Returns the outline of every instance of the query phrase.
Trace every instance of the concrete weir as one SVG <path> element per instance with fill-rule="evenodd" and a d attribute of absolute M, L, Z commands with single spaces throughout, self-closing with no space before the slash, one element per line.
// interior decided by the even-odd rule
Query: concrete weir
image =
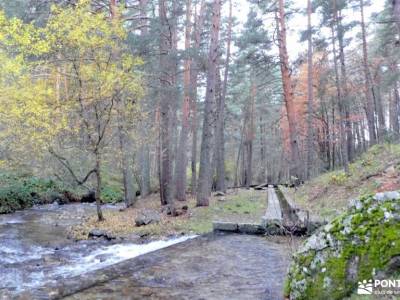
<path fill-rule="evenodd" d="M 315 222 L 310 220 L 308 211 L 298 208 L 294 202 L 289 198 L 285 194 L 279 186 L 276 188 L 272 185 L 267 186 L 267 208 L 265 214 L 262 218 L 260 224 L 250 223 L 241 223 L 229 222 L 213 221 L 213 231 L 219 231 L 250 234 L 260 234 L 281 235 L 292 234 L 299 235 L 310 234 L 323 224 L 323 222 Z"/>
<path fill-rule="evenodd" d="M 281 226 L 283 222 L 283 218 L 282 211 L 280 206 L 280 202 L 273 186 L 267 186 L 267 209 L 265 215 L 262 217 L 261 224 L 251 223 L 239 223 L 229 222 L 213 221 L 213 231 L 219 231 L 232 232 L 250 234 L 262 234 L 269 233 L 274 234 Z"/>
<path fill-rule="evenodd" d="M 279 199 L 278 198 L 274 188 L 270 185 L 268 188 L 268 203 L 266 212 L 262 219 L 262 224 L 270 223 L 274 223 L 281 224 L 283 220 L 282 212 Z"/>

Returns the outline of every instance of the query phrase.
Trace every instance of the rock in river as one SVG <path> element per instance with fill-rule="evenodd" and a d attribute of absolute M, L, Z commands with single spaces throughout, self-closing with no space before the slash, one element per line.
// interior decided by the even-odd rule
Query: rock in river
<path fill-rule="evenodd" d="M 91 231 L 90 229 L 89 235 L 88 233 L 89 238 L 104 238 L 108 240 L 111 240 L 117 238 L 114 235 L 104 230 L 98 229 L 92 229 Z"/>
<path fill-rule="evenodd" d="M 358 282 L 380 279 L 398 279 L 400 268 L 400 194 L 396 192 L 378 193 L 374 196 L 366 196 L 352 202 L 347 212 L 337 217 L 308 239 L 303 246 L 294 256 L 285 285 L 285 294 L 290 299 L 343 299 L 353 293 L 357 288 Z"/>

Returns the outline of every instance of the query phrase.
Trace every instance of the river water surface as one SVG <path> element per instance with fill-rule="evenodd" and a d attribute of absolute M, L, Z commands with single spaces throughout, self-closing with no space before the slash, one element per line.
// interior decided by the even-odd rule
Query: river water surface
<path fill-rule="evenodd" d="M 282 299 L 282 287 L 289 259 L 290 249 L 286 244 L 268 240 L 264 237 L 240 235 L 217 235 L 211 234 L 194 238 L 194 236 L 183 236 L 158 241 L 142 242 L 92 240 L 76 242 L 67 239 L 66 228 L 81 221 L 90 214 L 95 214 L 95 206 L 87 204 L 62 205 L 46 205 L 8 215 L 0 215 L 0 299 L 132 299 Z M 119 207 L 108 206 L 103 209 L 119 209 Z"/>
<path fill-rule="evenodd" d="M 95 207 L 90 204 L 75 204 L 60 206 L 54 204 L 45 205 L 7 215 L 0 215 L 0 295 L 14 295 L 22 291 L 28 290 L 71 277 L 103 268 L 110 265 L 181 242 L 192 237 L 188 236 L 157 241 L 140 244 L 128 242 L 109 242 L 101 240 L 74 242 L 68 239 L 66 230 L 68 226 L 79 223 L 82 219 L 95 212 Z M 119 209 L 119 207 L 108 206 L 104 209 Z"/>

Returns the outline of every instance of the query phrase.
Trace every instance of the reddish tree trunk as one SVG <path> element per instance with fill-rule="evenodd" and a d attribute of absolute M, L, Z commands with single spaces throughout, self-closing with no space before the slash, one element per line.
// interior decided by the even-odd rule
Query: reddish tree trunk
<path fill-rule="evenodd" d="M 299 151 L 299 147 L 297 138 L 296 115 L 293 100 L 293 90 L 291 78 L 291 73 L 289 67 L 289 61 L 287 49 L 286 34 L 286 26 L 285 17 L 284 0 L 279 0 L 278 3 L 279 4 L 277 20 L 278 34 L 278 41 L 281 75 L 282 77 L 283 93 L 289 129 L 290 146 L 291 158 L 291 167 L 290 174 L 295 177 L 301 178 L 299 164 L 300 160 Z"/>

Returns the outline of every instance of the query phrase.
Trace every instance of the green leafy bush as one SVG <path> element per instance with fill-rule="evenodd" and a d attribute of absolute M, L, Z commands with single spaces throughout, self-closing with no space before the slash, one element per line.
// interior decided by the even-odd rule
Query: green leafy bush
<path fill-rule="evenodd" d="M 38 203 L 45 203 L 47 198 L 48 200 L 47 194 L 61 191 L 61 185 L 50 179 L 43 179 L 26 174 L 0 173 L 0 213 L 9 213 L 17 210 L 26 208 Z"/>
<path fill-rule="evenodd" d="M 19 209 L 22 209 L 30 206 L 34 204 L 36 194 L 31 190 L 27 187 L 22 184 L 15 183 L 10 185 L 6 186 L 0 188 L 0 213 L 9 213 Z"/>
<path fill-rule="evenodd" d="M 102 189 L 101 194 L 101 198 L 103 202 L 109 203 L 113 203 L 123 201 L 123 191 L 118 187 L 110 185 L 105 185 Z"/>

